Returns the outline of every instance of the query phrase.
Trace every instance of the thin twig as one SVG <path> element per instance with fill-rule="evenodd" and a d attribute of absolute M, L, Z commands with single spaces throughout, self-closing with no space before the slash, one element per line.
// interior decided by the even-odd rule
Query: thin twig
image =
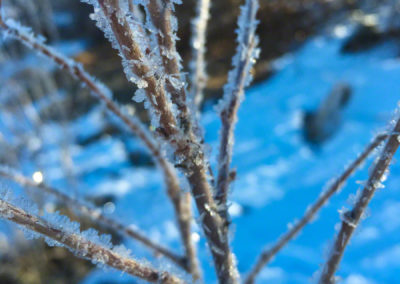
<path fill-rule="evenodd" d="M 192 62 L 190 63 L 191 77 L 190 87 L 191 93 L 191 98 L 194 104 L 198 109 L 203 101 L 204 95 L 203 93 L 207 83 L 207 77 L 205 57 L 206 49 L 206 33 L 209 19 L 210 15 L 210 0 L 198 0 L 196 10 L 197 15 L 196 16 L 192 23 L 192 38 L 191 42 L 192 46 Z"/>
<path fill-rule="evenodd" d="M 54 196 L 60 201 L 72 208 L 74 208 L 79 211 L 82 215 L 86 216 L 95 221 L 97 221 L 106 226 L 112 229 L 116 232 L 125 234 L 127 236 L 136 240 L 156 253 L 167 257 L 183 269 L 188 270 L 183 257 L 177 255 L 161 245 L 155 243 L 137 230 L 126 226 L 114 219 L 108 217 L 103 214 L 100 209 L 94 208 L 75 198 L 68 196 L 59 190 L 44 183 L 38 183 L 27 177 L 8 167 L 0 166 L 0 176 L 10 179 L 24 187 L 29 187 L 38 189 Z"/>
<path fill-rule="evenodd" d="M 304 227 L 313 220 L 318 212 L 328 201 L 333 195 L 341 189 L 346 181 L 362 164 L 368 157 L 384 140 L 388 138 L 387 134 L 382 134 L 375 137 L 373 141 L 368 146 L 359 156 L 356 160 L 352 162 L 340 176 L 330 185 L 328 189 L 323 191 L 316 201 L 306 211 L 303 217 L 298 221 L 288 231 L 281 235 L 277 242 L 263 252 L 259 257 L 256 263 L 250 271 L 244 282 L 246 284 L 252 284 L 257 276 L 261 271 L 263 267 L 267 265 L 272 258 L 285 246 L 294 238 L 295 238 Z"/>
<path fill-rule="evenodd" d="M 133 30 L 131 24 L 123 11 L 119 8 L 119 1 L 115 0 L 98 0 L 99 7 L 95 6 L 96 18 L 98 25 L 118 50 L 123 60 L 125 72 L 129 80 L 133 82 L 140 88 L 145 88 L 145 92 L 147 96 L 147 100 L 151 106 L 154 113 L 153 117 L 158 120 L 155 123 L 159 123 L 158 130 L 167 140 L 171 139 L 179 132 L 176 121 L 166 94 L 157 77 L 157 70 L 152 70 L 157 66 L 150 66 L 145 55 L 145 51 L 136 39 L 141 30 Z M 146 37 L 142 33 L 140 37 Z"/>
<path fill-rule="evenodd" d="M 90 259 L 93 263 L 101 263 L 122 271 L 127 273 L 133 276 L 138 277 L 149 282 L 166 283 L 170 284 L 175 283 L 183 283 L 182 280 L 166 272 L 160 272 L 149 266 L 144 265 L 132 259 L 124 257 L 111 249 L 86 239 L 81 234 L 71 233 L 65 230 L 53 226 L 44 220 L 32 215 L 17 207 L 5 201 L 0 199 L 0 216 L 3 218 L 18 224 L 26 228 L 58 242 L 62 244 L 79 256 Z"/>
<path fill-rule="evenodd" d="M 398 119 L 388 140 L 383 150 L 378 158 L 377 157 L 376 163 L 370 173 L 369 178 L 362 192 L 359 194 L 356 202 L 352 209 L 342 214 L 342 221 L 340 230 L 336 238 L 328 259 L 325 263 L 319 280 L 319 284 L 326 284 L 335 283 L 334 275 L 339 266 L 345 250 L 353 234 L 365 212 L 366 208 L 373 197 L 377 189 L 382 187 L 382 182 L 386 179 L 391 161 L 400 144 L 399 134 L 400 132 L 400 119 Z"/>
<path fill-rule="evenodd" d="M 163 1 L 153 0 L 148 0 L 146 7 L 147 16 L 151 19 L 151 22 L 155 31 L 164 70 L 166 82 L 166 89 L 171 96 L 171 100 L 177 107 L 178 111 L 178 115 L 177 119 L 181 128 L 186 133 L 191 130 L 191 119 L 189 116 L 189 112 L 186 95 L 185 85 L 182 80 L 181 74 L 180 57 L 176 50 L 176 32 L 172 22 L 174 15 L 172 11 L 174 7 L 170 0 Z"/>
<path fill-rule="evenodd" d="M 167 192 L 174 208 L 177 221 L 181 234 L 190 267 L 195 253 L 195 247 L 188 247 L 191 243 L 190 231 L 192 218 L 190 205 L 182 204 L 183 200 L 178 178 L 175 170 L 171 165 L 164 157 L 161 152 L 158 143 L 153 139 L 151 135 L 142 123 L 136 117 L 131 118 L 124 114 L 120 109 L 110 98 L 112 98 L 111 92 L 87 73 L 80 65 L 58 53 L 56 51 L 35 39 L 31 36 L 23 33 L 19 29 L 10 27 L 0 18 L 0 24 L 10 35 L 36 50 L 53 61 L 62 68 L 66 70 L 85 84 L 105 105 L 109 110 L 123 121 L 133 133 L 137 135 L 148 149 L 156 163 L 162 170 L 167 187 Z"/>
<path fill-rule="evenodd" d="M 185 204 L 188 200 L 182 197 L 182 193 L 177 180 L 169 182 L 168 194 L 173 204 L 176 213 L 176 217 L 182 241 L 185 249 L 185 253 L 190 271 L 194 279 L 199 279 L 201 276 L 195 248 L 191 237 L 191 221 L 192 221 L 190 204 Z M 133 33 L 128 22 L 126 22 L 126 17 L 121 17 L 123 14 L 117 2 L 113 0 L 100 0 L 99 2 L 104 14 L 109 21 L 111 27 L 120 46 L 129 46 L 133 47 L 129 50 L 125 48 L 119 48 L 126 60 L 140 60 L 144 62 L 143 58 L 144 56 L 141 52 L 132 35 Z M 137 66 L 134 65 L 132 71 L 140 78 L 146 78 L 148 85 L 146 89 L 149 96 L 154 96 L 158 93 L 162 92 L 162 89 L 157 87 L 153 90 L 151 87 L 154 82 L 155 78 L 146 76 L 150 68 L 146 66 L 143 63 Z M 167 125 L 165 129 L 177 123 L 172 118 L 171 113 L 163 117 L 165 112 L 170 112 L 170 109 L 160 109 L 160 124 Z M 170 68 L 177 68 L 171 71 L 179 74 L 179 69 L 176 63 L 169 63 Z M 168 43 L 168 50 L 174 50 L 174 46 L 172 39 Z M 172 96 L 172 102 L 176 103 L 180 102 Z M 166 95 L 163 93 L 155 99 L 159 99 Z M 172 86 L 170 83 L 168 91 L 172 91 Z M 177 107 L 185 109 L 184 103 L 181 107 Z M 167 107 L 169 103 L 163 102 Z M 169 34 L 170 30 L 164 30 Z M 182 89 L 182 95 L 184 95 L 184 89 Z M 170 167 L 169 171 L 175 170 Z M 154 106 L 158 107 L 159 103 Z M 189 115 L 185 114 L 186 118 Z"/>
<path fill-rule="evenodd" d="M 228 222 L 227 203 L 227 199 L 230 181 L 230 166 L 232 158 L 232 153 L 234 134 L 234 130 L 237 120 L 237 113 L 244 94 L 245 87 L 249 84 L 250 70 L 258 56 L 258 50 L 256 47 L 258 43 L 258 39 L 256 35 L 256 30 L 257 24 L 256 15 L 259 5 L 257 0 L 247 0 L 241 9 L 241 13 L 238 20 L 239 30 L 238 28 L 237 47 L 236 54 L 232 61 L 233 69 L 229 72 L 228 81 L 224 89 L 224 96 L 219 105 L 220 113 L 222 124 L 218 161 L 218 170 L 216 198 L 220 211 L 221 216 Z"/>
<path fill-rule="evenodd" d="M 134 33 L 123 15 L 116 10 L 117 4 L 114 0 L 98 0 L 99 6 L 96 6 L 96 13 L 102 12 L 97 15 L 99 24 L 103 26 L 105 21 L 108 25 L 103 30 L 109 38 L 115 39 L 114 46 L 119 45 L 118 49 L 122 55 L 125 63 L 137 77 L 146 82 L 146 91 L 151 107 L 159 117 L 159 124 L 158 131 L 160 135 L 174 150 L 175 166 L 181 168 L 188 180 L 200 216 L 202 229 L 207 239 L 211 253 L 213 257 L 218 278 L 221 283 L 237 283 L 238 273 L 228 241 L 223 232 L 224 224 L 218 213 L 213 197 L 210 183 L 208 181 L 208 165 L 206 161 L 204 151 L 196 135 L 188 128 L 178 126 L 173 112 L 162 85 L 158 85 L 153 70 L 146 65 L 148 59 L 143 54 L 135 39 Z M 134 62 L 130 65 L 126 62 Z"/>
<path fill-rule="evenodd" d="M 191 131 L 192 124 L 189 116 L 189 112 L 184 84 L 180 75 L 181 71 L 179 54 L 176 52 L 175 37 L 176 37 L 174 28 L 171 22 L 174 16 L 172 12 L 173 4 L 169 1 L 162 2 L 155 0 L 149 0 L 146 6 L 147 16 L 151 19 L 156 35 L 160 53 L 166 77 L 166 90 L 171 94 L 171 102 L 176 105 L 179 113 L 177 119 L 184 133 Z M 201 271 L 197 255 L 196 249 L 190 235 L 190 223 L 181 222 L 181 232 L 192 276 L 195 281 L 201 279 Z M 187 208 L 186 204 L 181 204 L 182 208 Z M 177 202 L 183 203 L 183 199 Z"/>

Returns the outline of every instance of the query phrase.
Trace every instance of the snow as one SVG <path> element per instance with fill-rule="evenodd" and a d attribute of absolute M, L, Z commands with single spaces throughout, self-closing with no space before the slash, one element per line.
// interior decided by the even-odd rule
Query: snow
<path fill-rule="evenodd" d="M 400 69 L 400 60 L 394 56 L 399 52 L 395 45 L 386 43 L 370 51 L 353 55 L 340 55 L 339 50 L 349 31 L 345 26 L 336 26 L 332 36 L 319 36 L 312 39 L 299 50 L 275 61 L 273 65 L 277 73 L 269 80 L 253 86 L 246 93 L 246 99 L 241 106 L 235 138 L 233 165 L 237 170 L 237 179 L 233 185 L 230 210 L 233 220 L 233 248 L 238 260 L 240 273 L 246 273 L 262 249 L 276 240 L 288 225 L 303 213 L 309 204 L 316 199 L 329 181 L 338 176 L 347 164 L 353 160 L 374 135 L 386 127 L 397 104 L 400 92 L 398 81 Z M 161 175 L 151 167 L 132 165 L 128 159 L 128 153 L 119 137 L 105 137 L 85 147 L 74 145 L 71 152 L 76 174 L 79 179 L 80 194 L 89 196 L 111 194 L 115 197 L 115 201 L 108 205 L 110 215 L 115 216 L 124 224 L 135 224 L 153 239 L 180 251 L 179 237 L 173 223 L 172 207 L 166 198 Z M 398 270 L 400 266 L 400 244 L 398 238 L 400 231 L 399 215 L 400 168 L 398 164 L 393 164 L 384 189 L 379 189 L 371 204 L 369 217 L 364 220 L 348 247 L 338 273 L 346 284 L 392 283 L 398 279 Z M 348 195 L 355 194 L 360 185 L 355 181 L 367 179 L 369 160 L 364 169 L 351 178 L 340 194 L 336 195 L 309 226 L 262 271 L 258 283 L 308 283 L 325 258 L 324 253 L 329 246 L 335 233 L 335 226 L 340 220 L 338 209 L 350 206 Z M 301 133 L 303 111 L 315 108 L 336 83 L 343 81 L 349 82 L 355 92 L 344 114 L 343 124 L 337 134 L 325 144 L 318 148 L 312 148 L 304 142 Z M 41 137 L 40 170 L 46 182 L 66 190 L 66 182 L 61 169 L 59 142 L 64 139 L 63 130 L 56 125 L 48 124 L 41 131 Z M 67 129 L 77 137 L 85 139 L 99 132 L 105 127 L 107 120 L 96 106 L 86 115 L 68 124 Z M 206 131 L 206 140 L 213 148 L 211 164 L 215 167 L 215 159 L 220 122 L 212 107 L 203 114 L 202 123 Z M 206 283 L 215 283 L 215 277 L 203 236 L 196 230 L 191 237 L 198 243 L 201 260 L 205 269 Z M 82 283 L 94 283 L 114 277 L 121 281 L 131 278 L 118 272 L 96 270 Z M 134 257 L 153 259 L 147 251 L 132 241 L 126 241 L 125 246 L 133 251 Z M 22 171 L 30 176 L 40 169 L 32 162 L 24 164 Z M 1 113 L 0 130 L 4 136 L 8 136 L 6 114 Z M 134 138 L 128 137 L 128 143 L 134 150 L 143 150 Z M 154 260 L 155 265 L 167 265 L 165 260 Z M 103 243 L 93 232 L 89 232 L 90 237 Z M 8 242 L 1 233 L 1 243 Z M 142 101 L 141 93 L 134 99 Z M 14 189 L 15 185 L 4 183 Z"/>

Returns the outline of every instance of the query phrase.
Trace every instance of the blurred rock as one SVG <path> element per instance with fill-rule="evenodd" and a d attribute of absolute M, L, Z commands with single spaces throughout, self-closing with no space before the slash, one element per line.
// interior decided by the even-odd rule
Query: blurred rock
<path fill-rule="evenodd" d="M 362 25 L 357 28 L 355 32 L 347 39 L 341 48 L 341 53 L 352 53 L 367 50 L 373 47 L 377 44 L 382 42 L 384 39 L 384 35 L 379 32 L 377 28 L 373 26 L 368 26 Z"/>
<path fill-rule="evenodd" d="M 305 140 L 312 144 L 321 144 L 333 136 L 337 132 L 341 125 L 342 117 L 342 112 L 344 108 L 348 103 L 351 97 L 352 91 L 351 87 L 346 83 L 338 83 L 327 97 L 326 96 L 316 111 L 306 111 L 305 113 L 303 123 L 303 129 Z"/>

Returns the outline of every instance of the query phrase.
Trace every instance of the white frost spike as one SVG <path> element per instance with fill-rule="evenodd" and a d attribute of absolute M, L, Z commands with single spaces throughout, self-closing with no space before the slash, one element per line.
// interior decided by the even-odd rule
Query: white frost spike
<path fill-rule="evenodd" d="M 207 26 L 210 14 L 210 0 L 199 0 L 197 6 L 197 17 L 193 20 L 192 25 L 192 49 L 193 57 L 190 63 L 191 81 L 191 98 L 193 101 L 195 106 L 199 106 L 203 99 L 203 91 L 206 85 L 207 78 L 206 69 L 205 55 L 206 51 L 206 34 Z"/>
<path fill-rule="evenodd" d="M 261 52 L 257 47 L 259 40 L 255 33 L 258 23 L 256 19 L 256 15 L 259 5 L 257 0 L 246 0 L 246 3 L 241 8 L 241 13 L 238 20 L 238 29 L 236 30 L 237 36 L 237 45 L 236 53 L 232 61 L 233 69 L 229 72 L 227 84 L 224 87 L 224 95 L 217 108 L 221 111 L 227 107 L 234 96 L 242 96 L 243 88 L 251 82 L 248 79 L 252 67 Z M 240 83 L 244 84 L 244 87 L 239 84 Z M 238 80 L 242 80 L 242 82 L 238 82 Z"/>
<path fill-rule="evenodd" d="M 258 0 L 246 0 L 245 4 L 241 7 L 241 12 L 238 20 L 237 39 L 237 44 L 236 53 L 232 60 L 233 69 L 228 73 L 228 81 L 224 88 L 224 94 L 217 107 L 217 110 L 221 115 L 222 126 L 219 149 L 218 164 L 217 191 L 216 197 L 218 203 L 226 204 L 229 185 L 230 165 L 232 158 L 232 152 L 234 137 L 234 130 L 237 120 L 237 114 L 240 104 L 243 99 L 245 87 L 250 83 L 251 78 L 250 71 L 253 66 L 255 61 L 259 55 L 258 42 L 258 38 L 256 35 L 256 30 L 258 23 L 256 16 L 259 7 Z"/>
<path fill-rule="evenodd" d="M 133 98 L 134 101 L 138 103 L 142 103 L 146 98 L 146 94 L 144 90 L 142 89 L 138 89 L 135 93 L 135 94 Z"/>

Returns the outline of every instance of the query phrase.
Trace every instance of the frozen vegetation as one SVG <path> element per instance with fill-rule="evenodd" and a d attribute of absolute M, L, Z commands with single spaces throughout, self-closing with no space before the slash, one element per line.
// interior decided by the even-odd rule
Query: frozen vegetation
<path fill-rule="evenodd" d="M 259 54 L 256 14 L 259 2 L 246 0 L 238 20 L 237 49 L 222 100 L 216 105 L 206 101 L 204 113 L 197 114 L 206 80 L 204 35 L 208 18 L 209 0 L 199 1 L 197 18 L 193 22 L 194 35 L 193 42 L 194 57 L 190 66 L 191 76 L 183 75 L 180 57 L 175 46 L 177 25 L 173 15 L 174 5 L 181 1 L 165 1 L 166 16 L 157 18 L 157 1 L 136 1 L 88 0 L 95 10 L 91 17 L 120 54 L 126 77 L 139 88 L 133 96 L 134 103 L 143 103 L 151 116 L 151 128 L 146 126 L 134 116 L 135 108 L 120 106 L 113 102 L 111 91 L 72 60 L 67 59 L 57 48 L 49 48 L 28 29 L 11 20 L 2 21 L 5 38 L 17 38 L 43 56 L 27 55 L 23 64 L 42 64 L 50 69 L 60 67 L 73 75 L 103 103 L 78 118 L 63 124 L 49 123 L 20 127 L 28 134 L 21 138 L 12 130 L 16 128 L 11 112 L 0 112 L 0 142 L 28 147 L 19 154 L 17 165 L 0 167 L 2 179 L 0 201 L 0 217 L 18 223 L 28 238 L 38 238 L 41 232 L 49 246 L 61 245 L 99 265 L 82 281 L 89 284 L 109 281 L 131 281 L 130 274 L 146 280 L 173 283 L 202 279 L 206 283 L 236 283 L 239 273 L 243 281 L 264 248 L 275 243 L 284 232 L 293 227 L 313 202 L 379 133 L 389 135 L 389 144 L 374 151 L 374 157 L 384 153 L 382 160 L 389 163 L 390 142 L 398 145 L 397 133 L 391 133 L 399 114 L 395 112 L 400 92 L 398 81 L 400 72 L 399 49 L 395 42 L 387 41 L 363 53 L 343 54 L 340 50 L 355 27 L 347 23 L 332 26 L 307 41 L 300 49 L 273 62 L 275 73 L 269 80 L 255 84 L 244 91 L 251 81 L 251 70 Z M 400 168 L 395 162 L 386 181 L 386 168 L 381 172 L 382 178 L 366 185 L 374 165 L 373 159 L 368 159 L 364 167 L 346 181 L 344 188 L 338 191 L 294 240 L 286 245 L 257 276 L 256 283 L 304 283 L 317 282 L 325 263 L 335 252 L 332 239 L 340 230 L 340 222 L 353 225 L 345 213 L 355 207 L 364 187 L 377 191 L 366 212 L 362 212 L 362 222 L 356 229 L 336 274 L 342 278 L 339 283 L 358 284 L 392 283 L 397 280 L 400 266 L 400 246 L 398 242 L 400 201 L 397 195 L 400 182 Z M 338 82 L 348 84 L 352 90 L 352 95 L 331 138 L 321 145 L 312 145 L 303 138 L 303 116 L 306 111 L 314 110 Z M 58 199 L 96 221 L 133 237 L 125 238 L 122 246 L 113 246 L 110 236 L 103 235 L 92 229 L 81 232 L 79 224 L 54 211 L 53 202 Z M 120 137 L 108 136 L 88 145 L 68 145 L 75 183 L 65 177 L 63 140 L 85 140 L 102 131 L 109 123 L 120 126 L 122 119 L 124 131 L 136 133 L 121 141 Z M 131 165 L 129 151 L 149 153 L 157 167 Z M 113 200 L 96 209 L 90 202 L 97 196 L 111 196 Z M 37 199 L 24 187 L 35 187 L 46 192 L 46 197 Z M 1 223 L 1 230 L 13 240 L 9 223 Z M 4 65 L 0 70 L 7 78 L 14 69 Z M 390 19 L 388 10 L 381 9 L 378 14 Z M 181 258 L 182 251 L 189 260 L 184 265 Z M 136 10 L 132 3 L 143 6 L 143 10 Z M 185 199 L 191 190 L 194 201 Z M 379 24 L 383 30 L 389 25 L 384 21 Z M 191 222 L 190 204 L 195 208 Z M 154 259 L 154 252 L 166 256 Z M 8 181 L 11 175 L 19 184 Z M 127 272 L 108 270 L 107 266 Z M 23 111 L 30 114 L 29 105 Z M 216 175 L 211 177 L 209 166 Z M 186 85 L 187 76 L 192 84 Z"/>

